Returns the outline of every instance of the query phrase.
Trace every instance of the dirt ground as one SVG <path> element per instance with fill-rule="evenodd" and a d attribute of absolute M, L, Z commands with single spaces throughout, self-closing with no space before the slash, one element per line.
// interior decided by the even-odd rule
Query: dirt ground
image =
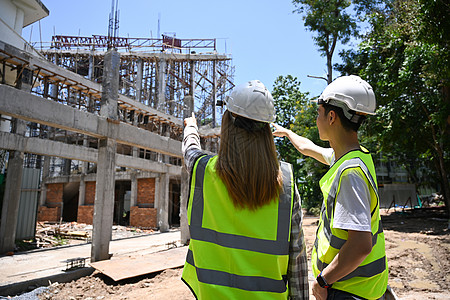
<path fill-rule="evenodd" d="M 389 268 L 389 284 L 400 299 L 414 300 L 433 299 L 450 299 L 450 236 L 448 228 L 448 216 L 442 208 L 429 208 L 404 211 L 398 210 L 382 211 Z M 67 283 L 54 283 L 48 291 L 40 295 L 39 299 L 91 299 L 184 299 L 189 300 L 194 298 L 189 290 L 180 279 L 183 269 L 170 269 L 160 273 L 118 282 L 114 281 L 100 273 L 94 273 L 90 276 Z M 305 216 L 304 223 L 304 230 L 308 253 L 310 258 L 318 218 Z"/>

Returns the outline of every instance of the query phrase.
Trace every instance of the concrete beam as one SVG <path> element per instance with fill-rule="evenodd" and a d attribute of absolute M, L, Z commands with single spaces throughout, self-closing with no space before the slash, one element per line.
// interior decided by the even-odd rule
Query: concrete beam
<path fill-rule="evenodd" d="M 152 60 L 166 59 L 174 61 L 190 61 L 188 60 L 197 61 L 226 61 L 232 59 L 231 55 L 215 53 L 199 53 L 193 54 L 175 53 L 153 52 L 142 52 L 134 51 L 130 52 L 120 52 L 121 57 L 137 57 L 145 59 Z M 103 56 L 107 51 L 95 51 L 79 49 L 75 50 L 49 49 L 42 52 L 45 54 L 70 54 L 87 55 L 92 54 L 96 56 Z"/>
<path fill-rule="evenodd" d="M 0 132 L 0 147 L 4 149 L 13 150 L 27 153 L 31 153 L 40 155 L 60 157 L 62 158 L 76 160 L 92 162 L 97 162 L 98 150 L 81 146 L 65 144 L 65 143 L 37 138 L 24 137 L 16 134 Z"/>
<path fill-rule="evenodd" d="M 142 148 L 168 155 L 177 157 L 181 157 L 181 142 L 151 132 L 128 124 L 117 121 L 112 121 L 106 118 L 90 113 L 81 111 L 77 109 L 27 93 L 5 85 L 0 85 L 0 114 L 8 115 L 17 118 L 54 127 L 88 135 L 98 138 L 102 138 L 107 137 L 115 140 L 119 143 Z"/>
<path fill-rule="evenodd" d="M 79 83 L 83 86 L 99 93 L 101 93 L 102 89 L 100 84 L 94 82 L 87 79 L 82 76 L 58 66 L 46 60 L 45 58 L 36 56 L 21 50 L 13 46 L 2 41 L 0 41 L 0 50 L 5 53 L 14 58 L 13 60 L 21 64 L 28 64 L 28 68 L 35 69 L 40 68 L 42 72 L 49 73 L 56 75 L 60 75 L 61 77 L 65 78 L 67 82 L 72 84 Z"/>
<path fill-rule="evenodd" d="M 166 173 L 170 175 L 176 176 L 180 176 L 182 167 L 169 164 L 160 163 L 130 156 L 123 155 L 117 154 L 116 157 L 116 164 L 119 166 L 127 167 L 129 168 L 142 170 L 149 171 L 157 173 Z"/>
<path fill-rule="evenodd" d="M 0 148 L 27 153 L 31 153 L 41 155 L 58 157 L 75 160 L 97 163 L 98 157 L 98 151 L 99 150 L 82 146 L 65 144 L 65 143 L 37 138 L 24 137 L 16 134 L 0 132 Z M 116 165 L 123 167 L 148 171 L 159 173 L 167 173 L 174 176 L 180 176 L 182 167 L 169 164 L 162 164 L 157 162 L 135 157 L 120 154 L 116 154 Z"/>

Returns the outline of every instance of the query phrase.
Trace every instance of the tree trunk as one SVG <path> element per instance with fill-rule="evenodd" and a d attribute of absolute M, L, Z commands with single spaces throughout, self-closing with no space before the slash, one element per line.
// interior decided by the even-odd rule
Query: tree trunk
<path fill-rule="evenodd" d="M 328 54 L 327 55 L 327 71 L 328 69 L 327 80 L 328 84 L 329 84 L 333 81 L 332 76 L 332 55 Z"/>
<path fill-rule="evenodd" d="M 447 211 L 450 216 L 450 188 L 447 171 L 446 172 L 443 153 L 441 148 L 438 148 L 437 151 L 438 154 L 439 166 L 441 177 L 442 193 L 444 198 L 444 202 L 446 206 Z"/>

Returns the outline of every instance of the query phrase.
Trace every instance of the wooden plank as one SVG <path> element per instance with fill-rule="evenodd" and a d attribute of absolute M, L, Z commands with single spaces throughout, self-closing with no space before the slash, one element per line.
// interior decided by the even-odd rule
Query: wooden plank
<path fill-rule="evenodd" d="M 181 267 L 184 265 L 188 248 L 186 245 L 185 247 L 175 248 L 160 252 L 139 256 L 141 257 L 130 257 L 113 259 L 90 263 L 91 268 L 92 267 L 116 281 L 161 271 L 168 269 Z"/>

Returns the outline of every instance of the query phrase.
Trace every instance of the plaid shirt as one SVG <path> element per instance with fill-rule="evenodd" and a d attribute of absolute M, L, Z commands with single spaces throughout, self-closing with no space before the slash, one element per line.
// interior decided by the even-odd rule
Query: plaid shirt
<path fill-rule="evenodd" d="M 296 185 L 295 187 L 293 213 L 292 216 L 289 252 L 288 278 L 289 282 L 289 299 L 309 299 L 308 270 L 307 257 L 302 225 L 302 220 L 303 216 L 300 204 L 301 200 Z M 189 174 L 191 174 L 195 163 L 198 158 L 205 154 L 201 149 L 197 126 L 187 126 L 184 131 L 184 135 L 182 147 L 182 151 L 184 156 L 184 162 Z"/>

